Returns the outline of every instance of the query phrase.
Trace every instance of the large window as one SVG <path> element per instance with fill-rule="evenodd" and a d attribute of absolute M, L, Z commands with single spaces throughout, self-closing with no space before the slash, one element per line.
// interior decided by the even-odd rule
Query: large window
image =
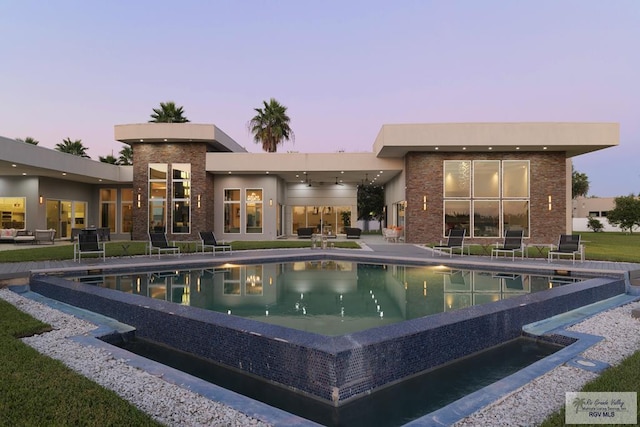
<path fill-rule="evenodd" d="M 246 210 L 245 208 L 246 215 L 246 233 L 262 233 L 263 229 L 262 227 L 263 221 L 263 199 L 262 195 L 263 193 L 262 189 L 246 189 Z"/>
<path fill-rule="evenodd" d="M 167 195 L 167 180 L 168 164 L 149 164 L 149 205 L 148 218 L 150 231 L 155 232 L 166 232 L 166 225 L 167 217 L 166 213 Z"/>
<path fill-rule="evenodd" d="M 116 231 L 116 217 L 117 189 L 110 189 L 104 188 L 100 190 L 100 227 L 104 227 L 109 228 L 110 232 L 115 233 Z"/>
<path fill-rule="evenodd" d="M 190 233 L 191 229 L 190 224 L 190 200 L 191 168 L 190 164 L 177 164 L 172 164 L 172 183 L 173 197 L 172 201 L 173 207 L 173 212 L 172 233 L 177 234 L 186 233 Z"/>
<path fill-rule="evenodd" d="M 503 198 L 529 198 L 529 161 L 503 161 Z"/>
<path fill-rule="evenodd" d="M 469 234 L 470 214 L 470 200 L 445 200 L 444 207 L 445 231 L 444 235 L 448 235 L 450 229 L 467 229 L 467 235 Z"/>
<path fill-rule="evenodd" d="M 314 228 L 316 233 L 321 233 L 330 236 L 335 236 L 336 234 L 345 233 L 345 227 L 352 226 L 351 206 L 292 206 L 292 232 L 295 234 L 299 228 L 309 227 Z"/>
<path fill-rule="evenodd" d="M 224 189 L 224 233 L 240 233 L 240 207 L 241 209 L 240 200 L 240 189 Z"/>
<path fill-rule="evenodd" d="M 446 236 L 451 228 L 465 228 L 469 237 L 484 237 L 499 238 L 506 230 L 523 229 L 526 238 L 529 234 L 529 215 L 530 163 L 526 160 L 478 160 L 474 161 L 464 160 L 444 161 L 443 171 L 444 203 L 443 233 Z"/>
<path fill-rule="evenodd" d="M 0 197 L 1 226 L 0 228 L 5 229 L 13 228 L 16 229 L 25 229 L 25 220 L 26 206 L 25 197 Z"/>
<path fill-rule="evenodd" d="M 471 166 L 471 161 L 445 161 L 444 166 L 444 194 L 445 198 L 452 198 L 457 197 L 466 198 L 470 198 L 471 180 L 471 176 L 470 172 Z"/>
<path fill-rule="evenodd" d="M 121 233 L 132 233 L 132 221 L 133 199 L 133 189 L 131 188 L 129 189 L 122 189 L 121 192 Z"/>

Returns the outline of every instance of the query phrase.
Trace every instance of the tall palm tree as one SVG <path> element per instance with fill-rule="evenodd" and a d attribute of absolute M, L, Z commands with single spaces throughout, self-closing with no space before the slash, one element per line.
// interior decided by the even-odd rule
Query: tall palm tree
<path fill-rule="evenodd" d="M 118 160 L 111 154 L 110 155 L 104 156 L 99 156 L 99 161 L 104 163 L 115 164 L 113 165 L 118 164 Z"/>
<path fill-rule="evenodd" d="M 122 148 L 122 149 L 119 153 L 120 155 L 117 164 L 122 165 L 132 165 L 133 163 L 133 150 L 131 146 L 126 146 Z"/>
<path fill-rule="evenodd" d="M 26 137 L 25 139 L 17 138 L 15 139 L 18 141 L 34 145 L 38 145 L 39 143 L 39 141 L 31 137 Z"/>
<path fill-rule="evenodd" d="M 284 106 L 272 97 L 269 102 L 263 101 L 264 107 L 253 109 L 257 114 L 249 121 L 248 126 L 249 131 L 254 135 L 254 142 L 262 144 L 262 147 L 265 152 L 276 152 L 279 144 L 289 140 L 294 141 L 295 137 L 290 125 L 290 119 L 286 112 L 288 108 Z"/>
<path fill-rule="evenodd" d="M 85 158 L 89 158 L 91 157 L 85 153 L 88 148 L 83 145 L 81 140 L 71 141 L 69 137 L 64 139 L 62 143 L 56 144 L 55 149 L 61 152 L 71 154 Z"/>
<path fill-rule="evenodd" d="M 181 123 L 190 122 L 187 118 L 183 116 L 184 112 L 182 106 L 176 108 L 175 102 L 169 101 L 165 103 L 160 102 L 160 108 L 153 108 L 154 113 L 149 116 L 153 119 L 148 122 L 163 123 Z"/>

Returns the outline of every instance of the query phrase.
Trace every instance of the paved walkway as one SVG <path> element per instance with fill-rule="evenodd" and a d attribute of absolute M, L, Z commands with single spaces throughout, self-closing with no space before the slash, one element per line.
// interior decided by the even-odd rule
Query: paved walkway
<path fill-rule="evenodd" d="M 284 249 L 235 251 L 231 254 L 218 252 L 214 257 L 210 252 L 205 254 L 195 253 L 177 255 L 117 257 L 107 258 L 105 262 L 97 258 L 88 258 L 78 262 L 71 260 L 0 263 L 0 279 L 8 279 L 26 277 L 33 272 L 49 272 L 78 271 L 100 267 L 126 268 L 128 266 L 144 267 L 163 266 L 187 266 L 210 261 L 219 262 L 239 262 L 253 260 L 260 262 L 276 261 L 286 256 L 305 256 L 322 255 L 353 258 L 357 260 L 376 260 L 382 262 L 394 262 L 426 264 L 445 264 L 451 266 L 473 268 L 497 268 L 501 270 L 512 268 L 538 270 L 569 270 L 578 273 L 602 275 L 613 274 L 627 274 L 636 270 L 640 276 L 640 263 L 589 261 L 572 263 L 570 259 L 556 260 L 550 263 L 544 258 L 517 258 L 513 262 L 508 256 L 492 260 L 489 256 L 463 256 L 455 255 L 449 258 L 448 254 L 440 255 L 423 246 L 404 243 L 390 243 L 376 235 L 366 235 L 357 241 L 362 246 L 361 250 L 347 249 Z M 21 249 L 25 246 L 2 244 L 0 250 Z M 69 241 L 56 242 L 57 245 L 70 245 Z M 632 279 L 636 275 L 631 273 Z"/>

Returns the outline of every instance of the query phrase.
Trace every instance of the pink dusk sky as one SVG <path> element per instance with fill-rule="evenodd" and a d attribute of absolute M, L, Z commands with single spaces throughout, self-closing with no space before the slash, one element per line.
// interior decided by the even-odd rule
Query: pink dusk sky
<path fill-rule="evenodd" d="M 531 1 L 249 1 L 64 1 L 4 0 L 0 5 L 0 135 L 11 138 L 34 137 L 44 147 L 53 148 L 65 138 L 81 139 L 93 159 L 111 154 L 117 155 L 124 145 L 114 140 L 114 124 L 144 123 L 160 102 L 175 101 L 193 123 L 213 123 L 250 152 L 260 152 L 246 126 L 256 107 L 272 97 L 287 106 L 296 143 L 285 143 L 278 151 L 323 152 L 370 151 L 381 125 L 395 123 L 483 122 L 615 122 L 620 124 L 620 146 L 574 158 L 574 168 L 590 177 L 590 196 L 617 196 L 640 192 L 640 1 L 539 0 Z"/>

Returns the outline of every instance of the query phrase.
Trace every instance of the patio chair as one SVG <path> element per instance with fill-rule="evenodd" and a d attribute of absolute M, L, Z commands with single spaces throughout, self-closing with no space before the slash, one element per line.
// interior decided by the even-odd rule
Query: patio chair
<path fill-rule="evenodd" d="M 359 239 L 361 235 L 362 230 L 360 228 L 350 227 L 345 227 L 345 232 L 347 240 L 348 239 Z"/>
<path fill-rule="evenodd" d="M 584 260 L 584 248 L 580 241 L 580 235 L 575 235 L 561 234 L 559 240 L 557 247 L 551 249 L 548 254 L 548 262 L 551 262 L 556 255 L 559 261 L 561 256 L 572 257 L 572 262 L 575 263 L 576 257 L 577 255 L 582 263 Z"/>
<path fill-rule="evenodd" d="M 385 241 L 392 242 L 397 242 L 399 237 L 400 237 L 400 231 L 396 228 L 383 228 L 382 231 L 383 237 Z"/>
<path fill-rule="evenodd" d="M 99 241 L 97 234 L 82 233 L 78 235 L 78 241 L 74 243 L 74 262 L 77 258 L 78 262 L 80 262 L 83 255 L 91 254 L 98 255 L 102 255 L 103 262 L 105 259 L 105 248 L 104 243 Z"/>
<path fill-rule="evenodd" d="M 230 255 L 232 251 L 231 245 L 217 242 L 214 232 L 210 231 L 201 231 L 199 233 L 201 241 L 199 244 L 202 249 L 203 254 L 209 247 L 215 257 L 215 251 L 219 250 L 223 252 L 229 251 Z"/>
<path fill-rule="evenodd" d="M 524 258 L 523 230 L 507 230 L 502 245 L 499 245 L 493 248 L 491 252 L 491 260 L 494 256 L 498 257 L 501 253 L 505 255 L 511 254 L 513 262 L 515 259 L 515 253 L 520 251 L 521 258 Z"/>
<path fill-rule="evenodd" d="M 464 252 L 464 238 L 466 234 L 466 229 L 450 229 L 446 244 L 435 245 L 432 249 L 434 249 L 433 253 L 438 252 L 439 256 L 444 252 L 448 252 L 451 258 L 454 250 L 460 250 L 460 255 L 462 256 Z"/>
<path fill-rule="evenodd" d="M 34 231 L 35 239 L 36 243 L 39 244 L 41 243 L 54 244 L 54 239 L 56 231 L 55 229 L 51 229 L 45 230 L 37 229 Z"/>
<path fill-rule="evenodd" d="M 165 252 L 167 253 L 171 253 L 180 255 L 180 247 L 171 245 L 168 244 L 167 238 L 165 233 L 159 233 L 155 232 L 149 234 L 149 254 L 152 255 L 154 251 L 158 251 L 158 256 L 160 259 L 161 254 Z"/>

